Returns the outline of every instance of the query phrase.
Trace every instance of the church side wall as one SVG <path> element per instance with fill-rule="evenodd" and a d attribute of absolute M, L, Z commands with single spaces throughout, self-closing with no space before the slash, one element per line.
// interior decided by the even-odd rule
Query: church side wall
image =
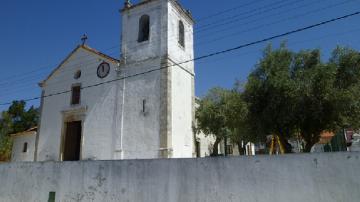
<path fill-rule="evenodd" d="M 217 158 L 183 159 L 136 160 L 114 161 L 47 162 L 43 163 L 27 163 L 21 162 L 0 164 L 0 180 L 5 186 L 0 186 L 0 201 L 48 201 L 50 192 L 55 192 L 55 201 L 106 201 L 167 202 L 190 202 L 201 201 L 214 202 L 225 201 L 229 202 L 250 201 L 266 202 L 270 201 L 283 202 L 351 202 L 358 201 L 360 197 L 360 176 L 357 171 L 360 166 L 360 153 L 328 153 L 272 156 L 239 157 Z"/>
<path fill-rule="evenodd" d="M 187 72 L 177 66 L 173 66 L 171 72 L 172 73 L 171 78 L 172 85 L 171 90 L 172 101 L 171 105 L 172 111 L 172 134 L 173 156 L 171 157 L 178 158 L 188 158 L 193 156 L 193 150 L 194 142 L 192 126 L 192 101 L 193 97 L 191 88 L 191 82 L 192 76 Z"/>
<path fill-rule="evenodd" d="M 176 158 L 192 157 L 194 154 L 194 137 L 192 127 L 193 121 L 194 93 L 193 89 L 194 69 L 194 62 L 183 63 L 185 61 L 192 60 L 194 55 L 193 48 L 193 29 L 192 24 L 176 6 L 177 5 L 169 0 L 168 5 L 168 50 L 168 56 L 170 60 L 171 76 L 170 75 L 171 81 L 171 125 L 172 137 L 173 157 Z M 185 45 L 183 48 L 179 43 L 179 25 L 180 19 L 183 23 L 185 28 Z M 181 62 L 182 64 L 176 65 Z"/>
<path fill-rule="evenodd" d="M 117 86 L 116 82 L 83 89 L 81 91 L 81 105 L 72 106 L 70 102 L 71 96 L 70 91 L 73 84 L 80 84 L 84 87 L 111 80 L 116 78 L 115 64 L 108 62 L 111 66 L 110 73 L 106 78 L 102 79 L 97 77 L 97 67 L 105 59 L 95 55 L 83 49 L 79 49 L 67 62 L 62 65 L 46 83 L 44 88 L 45 92 L 45 96 L 61 92 L 67 92 L 60 94 L 44 98 L 41 120 L 40 132 L 39 136 L 37 161 L 56 161 L 60 160 L 60 155 L 62 140 L 65 130 L 65 126 L 64 122 L 82 120 L 83 124 L 81 154 L 81 159 L 112 159 L 113 155 L 112 151 L 114 147 L 113 143 L 117 132 L 115 125 L 116 118 L 114 114 L 114 109 L 116 101 L 115 93 Z M 78 80 L 74 79 L 74 75 L 77 70 L 81 70 L 81 76 Z"/>

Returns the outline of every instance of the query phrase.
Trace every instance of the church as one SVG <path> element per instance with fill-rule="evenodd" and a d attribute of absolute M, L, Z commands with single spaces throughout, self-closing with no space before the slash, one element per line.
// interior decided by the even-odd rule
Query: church
<path fill-rule="evenodd" d="M 194 67 L 193 28 L 194 21 L 190 13 L 182 7 L 177 0 L 143 0 L 134 4 L 127 0 L 121 10 L 122 23 L 121 44 L 121 54 L 118 59 L 106 55 L 88 46 L 84 43 L 75 48 L 48 77 L 39 84 L 42 90 L 42 96 L 40 108 L 41 118 L 35 141 L 35 161 L 66 161 L 89 160 L 143 159 L 162 158 L 187 158 L 196 157 L 195 136 L 193 130 L 195 108 L 194 81 Z"/>

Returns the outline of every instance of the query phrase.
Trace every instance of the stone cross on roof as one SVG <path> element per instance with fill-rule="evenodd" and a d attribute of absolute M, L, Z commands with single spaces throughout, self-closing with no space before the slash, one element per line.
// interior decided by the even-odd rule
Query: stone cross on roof
<path fill-rule="evenodd" d="M 85 34 L 81 37 L 82 45 L 85 45 L 86 41 L 88 38 L 86 34 Z"/>

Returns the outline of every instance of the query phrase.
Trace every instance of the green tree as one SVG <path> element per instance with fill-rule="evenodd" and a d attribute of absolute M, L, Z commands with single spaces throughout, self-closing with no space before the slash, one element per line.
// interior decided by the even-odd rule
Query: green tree
<path fill-rule="evenodd" d="M 239 146 L 239 152 L 242 153 L 241 146 L 241 140 L 250 141 L 247 131 L 246 124 L 246 117 L 248 113 L 246 104 L 242 97 L 242 95 L 237 86 L 236 88 L 229 90 L 221 88 L 215 88 L 211 89 L 205 97 L 199 102 L 199 106 L 196 111 L 197 126 L 196 129 L 198 132 L 202 131 L 206 135 L 212 135 L 216 138 L 213 147 L 213 151 L 211 155 L 214 156 L 218 155 L 218 146 L 221 141 L 228 138 Z"/>
<path fill-rule="evenodd" d="M 239 154 L 243 154 L 244 152 L 242 148 L 242 141 L 247 142 L 254 141 L 254 137 L 250 135 L 247 125 L 247 121 L 248 111 L 247 103 L 243 99 L 241 90 L 238 85 L 234 85 L 237 86 L 232 90 L 227 91 L 224 95 L 224 110 L 225 124 L 229 132 L 228 134 L 231 141 L 238 146 Z"/>
<path fill-rule="evenodd" d="M 280 48 L 276 50 L 273 50 L 270 45 L 265 49 L 263 57 L 255 67 L 254 71 L 249 75 L 247 83 L 245 87 L 244 98 L 247 103 L 249 108 L 248 123 L 251 133 L 259 139 L 265 140 L 266 136 L 271 135 L 278 135 L 283 145 L 286 145 L 286 140 L 291 137 L 296 129 L 295 118 L 294 116 L 296 96 L 296 86 L 294 81 L 292 78 L 291 66 L 294 61 L 294 53 L 288 50 L 283 43 Z M 290 148 L 286 151 L 290 152 Z"/>
<path fill-rule="evenodd" d="M 354 128 L 360 128 L 360 96 L 357 95 L 360 90 L 360 54 L 356 51 L 345 48 L 339 48 L 335 49 L 329 62 L 322 62 L 320 56 L 320 50 L 307 50 L 296 53 L 289 51 L 284 44 L 277 50 L 272 50 L 270 46 L 264 51 L 264 56 L 249 77 L 245 90 L 244 96 L 249 108 L 249 114 L 248 118 L 250 126 L 254 135 L 261 138 L 270 134 L 274 134 L 279 136 L 283 144 L 286 143 L 286 139 L 297 133 L 306 141 L 304 151 L 309 152 L 312 146 L 318 142 L 322 132 L 327 131 L 337 132 L 340 129 L 349 127 Z"/>
<path fill-rule="evenodd" d="M 225 116 L 224 111 L 226 90 L 221 88 L 212 88 L 207 94 L 204 98 L 199 101 L 199 105 L 196 110 L 195 114 L 197 123 L 196 127 L 196 131 L 199 133 L 201 131 L 207 136 L 213 135 L 215 137 L 215 141 L 213 145 L 213 149 L 211 155 L 211 156 L 215 156 L 219 155 L 218 148 L 219 143 L 223 140 L 227 133 L 227 129 L 225 123 Z"/>
<path fill-rule="evenodd" d="M 9 160 L 11 154 L 11 150 L 12 144 L 11 139 L 8 134 L 10 134 L 10 131 L 12 127 L 11 119 L 8 113 L 7 112 L 3 112 L 1 113 L 0 124 L 0 161 L 5 161 Z"/>
<path fill-rule="evenodd" d="M 26 105 L 25 101 L 14 101 L 7 111 L 2 112 L 0 120 L 0 161 L 9 160 L 11 152 L 12 143 L 9 135 L 12 134 L 24 131 L 32 127 L 36 126 L 38 122 L 39 116 L 38 110 L 32 106 L 28 109 L 26 109 Z"/>
<path fill-rule="evenodd" d="M 329 62 L 329 65 L 335 66 L 337 73 L 336 71 L 335 87 L 337 91 L 337 104 L 336 106 L 339 112 L 337 123 L 338 129 L 349 128 L 360 128 L 360 98 L 359 94 L 360 90 L 360 52 L 352 49 L 348 48 L 337 47 L 333 52 Z"/>
<path fill-rule="evenodd" d="M 337 47 L 332 53 L 332 55 L 328 63 L 335 66 L 337 70 L 336 79 L 336 87 L 340 89 L 347 89 L 354 86 L 359 84 L 360 80 L 360 53 L 357 51 L 349 48 Z"/>
<path fill-rule="evenodd" d="M 320 50 L 307 51 L 303 51 L 297 54 L 295 66 L 295 74 L 294 78 L 298 87 L 297 104 L 297 124 L 302 136 L 306 143 L 305 148 L 305 152 L 309 152 L 312 146 L 319 141 L 320 135 L 323 131 L 330 131 L 335 132 L 347 127 L 359 127 L 360 110 L 358 93 L 360 89 L 359 87 L 360 71 L 360 56 L 358 52 L 350 49 L 337 47 L 334 51 L 328 63 L 322 63 L 320 59 Z"/>
<path fill-rule="evenodd" d="M 297 109 L 295 113 L 296 120 L 296 124 L 300 132 L 301 137 L 305 140 L 305 145 L 304 152 L 310 152 L 312 146 L 318 142 L 322 132 L 327 130 L 331 131 L 335 130 L 335 123 L 338 115 L 338 111 L 336 108 L 336 92 L 333 86 L 336 70 L 327 65 L 318 63 L 320 64 L 309 66 L 304 69 L 298 69 L 295 78 L 297 86 L 298 86 L 296 104 Z"/>

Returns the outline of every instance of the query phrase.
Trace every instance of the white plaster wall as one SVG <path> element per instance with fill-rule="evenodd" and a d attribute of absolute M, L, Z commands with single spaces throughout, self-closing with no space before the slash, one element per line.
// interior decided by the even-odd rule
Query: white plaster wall
<path fill-rule="evenodd" d="M 172 67 L 171 83 L 172 82 L 171 88 L 172 104 L 171 102 L 172 110 L 172 128 L 171 126 L 172 134 L 173 156 L 175 158 L 186 158 L 192 157 L 194 146 L 194 140 L 192 126 L 192 103 L 193 99 L 191 82 L 192 76 L 187 72 L 177 66 Z"/>
<path fill-rule="evenodd" d="M 245 150 L 246 155 L 255 155 L 255 144 L 250 142 L 248 142 L 245 146 L 246 150 L 246 152 Z"/>
<path fill-rule="evenodd" d="M 173 1 L 168 1 L 168 34 L 167 38 L 168 42 L 168 55 L 169 57 L 175 65 L 170 66 L 171 70 L 171 91 L 172 101 L 171 105 L 172 109 L 172 135 L 173 157 L 177 158 L 192 157 L 194 149 L 194 137 L 192 128 L 193 120 L 193 103 L 195 96 L 192 87 L 192 80 L 194 77 L 194 62 L 182 63 L 184 62 L 193 59 L 194 55 L 193 48 L 193 24 L 182 12 Z M 185 31 L 185 47 L 183 47 L 178 43 L 179 35 L 179 23 L 180 19 L 184 23 Z"/>
<path fill-rule="evenodd" d="M 65 93 L 44 98 L 43 107 L 41 117 L 41 122 L 38 146 L 38 161 L 60 160 L 60 152 L 61 136 L 63 124 L 63 111 L 70 111 L 83 108 L 86 108 L 83 126 L 82 151 L 82 159 L 112 159 L 112 141 L 116 135 L 115 128 L 111 127 L 114 122 L 114 107 L 116 99 L 115 93 L 116 89 L 116 82 L 89 88 L 82 89 L 81 94 L 81 104 L 77 106 L 70 106 L 71 93 L 65 91 L 70 91 L 73 84 L 80 83 L 84 87 L 111 80 L 116 78 L 115 65 L 106 59 L 81 48 L 73 54 L 66 63 L 63 64 L 45 84 L 43 88 L 45 92 L 45 96 L 60 92 L 67 92 Z M 102 79 L 97 77 L 97 66 L 104 60 L 111 65 L 110 73 L 106 78 Z M 74 73 L 79 70 L 83 73 L 78 80 L 74 79 Z"/>
<path fill-rule="evenodd" d="M 168 53 L 169 57 L 177 63 L 184 63 L 180 65 L 192 73 L 194 73 L 194 63 L 193 61 L 185 63 L 182 62 L 188 61 L 194 59 L 194 55 L 193 32 L 193 22 L 186 17 L 182 12 L 180 12 L 176 5 L 173 1 L 168 1 L 169 10 L 168 15 L 168 34 L 167 38 L 168 42 Z M 178 43 L 179 37 L 179 23 L 180 19 L 184 23 L 185 41 L 185 47 L 183 47 Z"/>
<path fill-rule="evenodd" d="M 7 186 L 0 186 L 0 202 L 37 201 L 47 201 L 50 190 L 56 192 L 56 201 L 70 202 L 75 201 L 102 201 L 171 202 L 190 202 L 195 201 L 220 202 L 266 202 L 270 201 L 283 202 L 356 202 L 360 197 L 360 177 L 358 170 L 360 163 L 360 153 L 340 153 L 269 156 L 214 158 L 188 159 L 152 160 L 104 161 L 60 162 L 30 163 L 14 163 L 0 164 L 0 181 Z"/>
<path fill-rule="evenodd" d="M 124 96 L 124 108 L 122 113 L 124 117 L 121 132 L 122 130 L 122 136 L 123 144 L 119 146 L 125 159 L 146 158 L 159 158 L 160 140 L 160 103 L 161 105 L 160 96 L 160 71 L 157 70 L 160 66 L 160 58 L 157 59 L 150 59 L 143 62 L 126 65 L 126 67 L 121 70 L 121 76 L 135 75 L 155 69 L 156 71 L 128 78 L 125 81 L 124 93 L 119 96 Z M 142 112 L 143 108 L 143 100 L 146 100 L 145 109 L 145 113 Z"/>
<path fill-rule="evenodd" d="M 35 146 L 36 132 L 32 132 L 34 133 L 29 134 L 14 136 L 13 139 L 13 145 L 12 150 L 11 161 L 34 161 Z M 24 144 L 25 143 L 27 143 L 27 152 L 23 152 Z"/>

